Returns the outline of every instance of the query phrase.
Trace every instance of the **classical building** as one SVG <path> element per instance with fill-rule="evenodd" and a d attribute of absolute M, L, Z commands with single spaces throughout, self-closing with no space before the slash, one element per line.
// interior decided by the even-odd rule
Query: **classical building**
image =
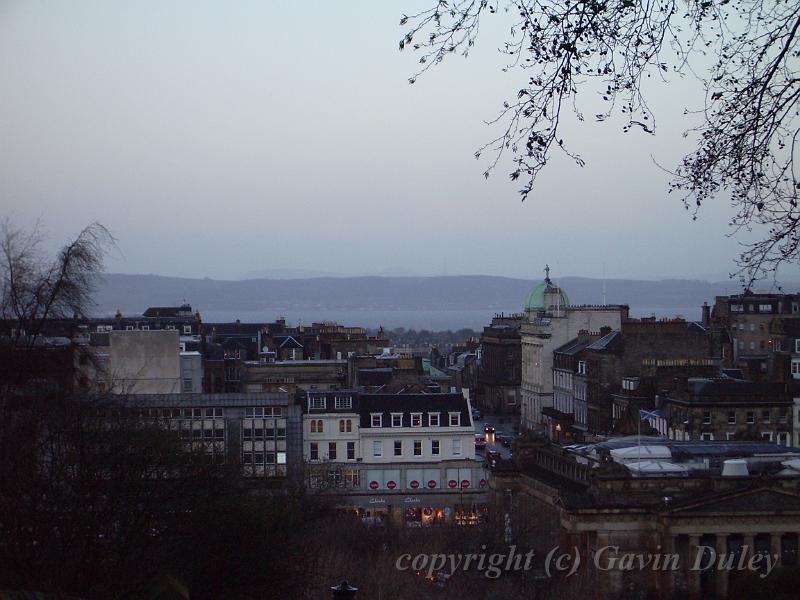
<path fill-rule="evenodd" d="M 482 513 L 488 479 L 481 460 L 476 460 L 473 427 L 469 402 L 460 394 L 367 394 L 351 389 L 306 392 L 302 398 L 306 480 L 311 488 L 335 494 L 338 506 L 351 509 L 368 518 L 383 517 L 410 524 L 430 524 L 438 521 L 475 522 Z"/>
<path fill-rule="evenodd" d="M 506 517 L 507 540 L 523 550 L 532 546 L 543 556 L 553 547 L 582 559 L 576 576 L 541 580 L 542 585 L 556 586 L 562 597 L 578 597 L 591 591 L 591 598 L 612 599 L 627 597 L 633 590 L 645 598 L 725 598 L 746 572 L 749 559 L 753 569 L 768 570 L 764 555 L 771 554 L 771 566 L 797 566 L 800 528 L 800 451 L 760 442 L 679 442 L 658 438 L 624 438 L 591 445 L 566 447 L 536 438 L 518 444 L 514 463 L 500 461 L 491 473 L 492 510 Z M 718 561 L 733 561 L 731 569 L 708 568 L 710 555 L 701 546 L 714 548 Z M 652 567 L 655 559 L 667 566 Z"/>
<path fill-rule="evenodd" d="M 244 361 L 241 365 L 241 382 L 242 390 L 246 392 L 287 392 L 293 394 L 300 390 L 325 390 L 346 387 L 347 360 L 307 360 L 268 361 Z"/>
<path fill-rule="evenodd" d="M 582 331 L 598 332 L 603 326 L 618 329 L 628 315 L 628 307 L 624 305 L 572 306 L 565 291 L 551 281 L 548 266 L 544 282 L 533 289 L 528 296 L 525 307 L 526 318 L 520 327 L 522 361 L 521 384 L 521 427 L 526 430 L 541 430 L 544 426 L 544 408 L 553 406 L 553 351 L 575 337 Z"/>

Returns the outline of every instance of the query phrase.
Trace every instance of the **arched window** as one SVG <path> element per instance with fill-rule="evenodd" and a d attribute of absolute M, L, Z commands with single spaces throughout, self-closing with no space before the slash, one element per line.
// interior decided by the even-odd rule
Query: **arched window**
<path fill-rule="evenodd" d="M 316 420 L 311 420 L 310 427 L 311 425 L 311 433 L 315 433 L 317 432 L 316 423 L 317 423 Z"/>
<path fill-rule="evenodd" d="M 317 419 L 317 431 L 318 433 L 322 433 L 323 431 L 323 422 L 320 418 L 318 421 Z"/>
<path fill-rule="evenodd" d="M 347 432 L 351 432 L 352 430 L 352 421 L 351 419 L 347 419 L 346 422 L 346 430 Z"/>
<path fill-rule="evenodd" d="M 340 432 L 344 432 L 345 430 L 345 422 L 342 418 L 339 422 L 339 430 Z"/>

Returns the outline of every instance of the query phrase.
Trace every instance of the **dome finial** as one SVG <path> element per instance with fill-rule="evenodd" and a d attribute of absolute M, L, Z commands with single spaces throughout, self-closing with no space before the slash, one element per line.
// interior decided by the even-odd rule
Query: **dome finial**
<path fill-rule="evenodd" d="M 550 271 L 549 263 L 548 265 L 547 263 L 544 270 L 546 274 L 545 281 L 548 285 L 552 283 L 551 282 L 549 275 Z"/>

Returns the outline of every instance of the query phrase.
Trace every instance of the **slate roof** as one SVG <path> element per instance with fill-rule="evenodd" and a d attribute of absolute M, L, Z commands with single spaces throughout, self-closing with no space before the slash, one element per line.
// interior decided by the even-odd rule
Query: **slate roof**
<path fill-rule="evenodd" d="M 439 412 L 440 416 L 440 426 L 445 427 L 449 426 L 448 412 L 460 412 L 460 427 L 469 427 L 471 423 L 467 400 L 461 394 L 453 393 L 441 393 L 437 394 L 361 394 L 359 403 L 360 423 L 361 428 L 371 428 L 371 416 L 374 412 L 383 414 L 382 428 L 391 428 L 391 413 L 403 413 L 403 427 L 411 427 L 410 414 L 416 412 L 423 413 L 422 425 L 427 428 L 428 424 L 427 414 Z"/>
<path fill-rule="evenodd" d="M 615 330 L 590 344 L 586 348 L 590 350 L 599 351 L 613 351 L 622 341 L 621 331 Z"/>

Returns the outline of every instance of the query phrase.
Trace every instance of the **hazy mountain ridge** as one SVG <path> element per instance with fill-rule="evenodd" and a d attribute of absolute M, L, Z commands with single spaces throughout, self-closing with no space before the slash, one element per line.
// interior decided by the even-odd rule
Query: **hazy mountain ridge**
<path fill-rule="evenodd" d="M 522 310 L 528 293 L 537 282 L 515 278 L 481 275 L 424 277 L 327 277 L 296 279 L 253 279 L 238 281 L 182 278 L 151 275 L 106 274 L 96 293 L 97 314 L 109 314 L 119 309 L 126 314 L 140 314 L 147 306 L 172 305 L 187 302 L 200 311 L 324 310 L 467 310 L 472 309 L 505 310 L 512 306 Z M 700 307 L 705 300 L 712 304 L 715 295 L 738 292 L 741 288 L 733 281 L 715 282 L 670 279 L 658 281 L 610 279 L 605 282 L 606 302 L 629 304 L 633 310 L 640 307 L 683 310 L 687 307 Z M 598 304 L 603 302 L 603 280 L 582 277 L 564 277 L 557 280 L 569 296 L 571 304 Z M 798 287 L 786 284 L 783 290 L 790 291 Z"/>

